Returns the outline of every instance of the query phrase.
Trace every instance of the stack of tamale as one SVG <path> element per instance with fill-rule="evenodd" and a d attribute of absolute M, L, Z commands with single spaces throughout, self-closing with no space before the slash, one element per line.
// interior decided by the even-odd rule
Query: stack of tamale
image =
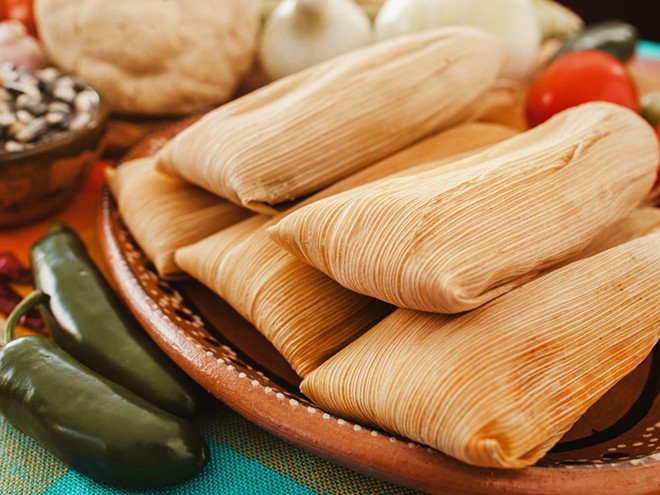
<path fill-rule="evenodd" d="M 660 338 L 660 210 L 639 207 L 653 185 L 659 156 L 657 140 L 651 128 L 634 112 L 606 103 L 590 103 L 561 113 L 539 127 L 521 134 L 496 124 L 460 123 L 474 114 L 476 103 L 493 84 L 502 61 L 498 48 L 489 38 L 472 30 L 454 29 L 430 32 L 368 47 L 282 80 L 216 110 L 175 138 L 154 159 L 121 166 L 109 179 L 127 226 L 164 276 L 191 275 L 223 298 L 270 340 L 303 379 L 302 391 L 326 411 L 408 437 L 474 465 L 509 468 L 527 467 L 541 458 L 594 402 L 643 360 Z M 400 71 L 416 72 L 412 78 L 399 77 Z"/>

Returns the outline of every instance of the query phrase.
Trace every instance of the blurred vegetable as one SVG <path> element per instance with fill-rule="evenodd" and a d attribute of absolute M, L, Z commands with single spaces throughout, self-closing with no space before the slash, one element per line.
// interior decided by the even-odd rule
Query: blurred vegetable
<path fill-rule="evenodd" d="M 17 20 L 7 20 L 0 23 L 0 63 L 8 62 L 20 68 L 33 69 L 44 68 L 47 64 L 47 60 L 39 43 L 33 37 L 28 34 L 24 25 Z"/>
<path fill-rule="evenodd" d="M 21 297 L 9 284 L 14 283 L 22 285 L 26 285 L 32 283 L 32 278 L 30 270 L 22 264 L 14 254 L 9 252 L 0 253 L 0 314 L 9 315 L 21 301 Z M 45 326 L 38 312 L 33 311 L 22 317 L 19 323 L 29 329 L 39 332 L 45 333 Z"/>
<path fill-rule="evenodd" d="M 13 340 L 13 334 L 17 321 L 27 309 L 39 301 L 41 295 L 32 294 L 25 299 L 7 321 L 4 339 L 7 343 L 0 353 L 0 412 L 9 423 L 36 440 L 65 464 L 97 481 L 134 488 L 155 488 L 186 481 L 200 472 L 208 461 L 209 449 L 201 434 L 191 424 L 156 407 L 119 385 L 110 381 L 79 363 L 50 340 L 41 336 L 26 337 Z"/>
<path fill-rule="evenodd" d="M 372 22 L 375 18 L 379 10 L 384 2 L 384 0 L 356 0 L 358 4 L 365 12 Z"/>
<path fill-rule="evenodd" d="M 372 20 L 375 18 L 384 0 L 355 0 L 358 6 L 363 9 L 367 16 Z M 280 4 L 282 0 L 262 0 L 262 9 L 261 13 L 262 19 L 265 22 L 276 7 Z"/>
<path fill-rule="evenodd" d="M 570 39 L 562 46 L 556 54 L 555 59 L 568 52 L 593 49 L 601 50 L 611 54 L 620 60 L 625 63 L 634 55 L 638 38 L 638 33 L 635 27 L 624 22 L 618 21 L 607 21 L 589 27 L 581 33 Z"/>
<path fill-rule="evenodd" d="M 365 12 L 351 0 L 283 0 L 274 10 L 268 18 L 264 27 L 259 54 L 261 66 L 271 78 L 276 79 L 289 75 L 339 55 L 368 44 L 371 37 L 371 24 Z"/>
<path fill-rule="evenodd" d="M 508 54 L 508 61 L 502 73 L 503 77 L 518 80 L 526 80 L 535 67 L 541 39 L 541 34 L 532 0 L 387 0 L 376 17 L 375 26 L 375 33 L 378 40 L 388 39 L 396 36 L 432 28 L 457 25 L 471 26 L 482 29 L 497 36 L 503 42 Z"/>
<path fill-rule="evenodd" d="M 587 50 L 568 53 L 557 59 L 540 74 L 530 86 L 527 102 L 527 118 L 530 126 L 536 126 L 565 109 L 591 101 L 606 101 L 618 104 L 637 111 L 638 107 L 637 91 L 634 81 L 623 64 L 610 54 L 597 50 Z"/>
<path fill-rule="evenodd" d="M 14 254 L 9 252 L 0 253 L 0 280 L 3 279 L 10 282 L 26 285 L 32 283 L 32 276 L 30 270 L 22 264 Z"/>
<path fill-rule="evenodd" d="M 640 102 L 640 110 L 643 117 L 654 127 L 660 126 L 660 91 L 653 91 L 655 92 L 648 93 L 643 96 Z"/>
<path fill-rule="evenodd" d="M 576 13 L 564 6 L 552 0 L 534 0 L 534 2 L 543 39 L 558 38 L 565 38 L 578 34 L 584 27 L 584 22 Z"/>
<path fill-rule="evenodd" d="M 33 0 L 0 0 L 4 5 L 6 19 L 12 19 L 20 21 L 27 29 L 32 36 L 37 36 L 36 27 L 33 10 Z"/>

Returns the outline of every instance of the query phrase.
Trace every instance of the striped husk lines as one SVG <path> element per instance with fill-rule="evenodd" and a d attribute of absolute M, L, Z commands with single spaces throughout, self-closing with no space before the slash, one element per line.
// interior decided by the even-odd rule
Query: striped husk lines
<path fill-rule="evenodd" d="M 191 244 L 254 214 L 253 213 L 181 180 L 159 172 L 155 168 L 155 158 L 149 157 L 129 161 L 114 169 L 106 169 L 106 177 L 110 188 L 117 202 L 119 211 L 124 221 L 138 243 L 153 263 L 161 277 L 166 279 L 179 278 L 183 275 L 174 262 L 175 249 Z"/>
<path fill-rule="evenodd" d="M 278 350 L 300 376 L 305 376 L 337 351 L 352 341 L 390 313 L 393 309 L 388 305 L 345 289 L 325 275 L 276 245 L 266 234 L 266 217 L 258 216 L 178 251 L 175 259 L 183 270 L 206 285 L 222 297 L 259 330 Z M 311 203 L 319 198 L 419 166 L 422 161 L 440 159 L 500 141 L 514 134 L 514 130 L 494 124 L 469 123 L 447 130 L 391 156 L 307 199 L 304 203 Z M 442 167 L 440 161 L 422 167 Z"/>
<path fill-rule="evenodd" d="M 635 113 L 609 103 L 590 103 L 565 111 L 542 125 L 459 162 L 464 170 L 449 174 L 434 170 L 410 176 L 378 181 L 314 203 L 291 213 L 269 230 L 276 242 L 350 289 L 401 307 L 443 313 L 468 311 L 528 281 L 540 271 L 582 251 L 601 230 L 626 216 L 640 203 L 652 186 L 658 161 L 658 144 L 651 128 Z"/>
<path fill-rule="evenodd" d="M 328 411 L 359 422 L 377 426 L 431 446 L 471 464 L 488 467 L 519 468 L 532 465 L 545 454 L 592 404 L 643 360 L 660 338 L 660 230 L 641 238 L 551 272 L 465 315 L 453 316 L 398 310 L 309 375 L 302 383 L 303 392 Z"/>
<path fill-rule="evenodd" d="M 319 190 L 431 134 L 468 118 L 472 115 L 475 103 L 495 81 L 503 60 L 503 54 L 498 44 L 488 35 L 469 28 L 450 28 L 424 32 L 368 46 L 278 81 L 225 105 L 210 113 L 168 143 L 158 155 L 159 168 L 255 211 L 272 215 L 278 212 L 271 206 L 290 201 Z"/>

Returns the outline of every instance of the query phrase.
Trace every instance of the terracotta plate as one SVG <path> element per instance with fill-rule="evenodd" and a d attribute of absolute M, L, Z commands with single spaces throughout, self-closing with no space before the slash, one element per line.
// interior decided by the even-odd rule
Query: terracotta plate
<path fill-rule="evenodd" d="M 660 493 L 660 346 L 635 372 L 624 379 L 596 404 L 537 466 L 519 471 L 484 469 L 469 466 L 424 446 L 338 418 L 319 409 L 298 391 L 299 380 L 276 350 L 251 326 L 215 295 L 195 282 L 170 283 L 161 280 L 124 225 L 110 196 L 106 190 L 101 216 L 101 235 L 105 256 L 119 290 L 129 307 L 160 347 L 195 380 L 219 399 L 253 422 L 295 445 L 357 471 L 403 485 L 436 493 L 451 494 L 504 493 L 508 494 L 607 495 Z M 149 155 L 189 122 L 151 136 L 132 151 L 131 157 Z"/>

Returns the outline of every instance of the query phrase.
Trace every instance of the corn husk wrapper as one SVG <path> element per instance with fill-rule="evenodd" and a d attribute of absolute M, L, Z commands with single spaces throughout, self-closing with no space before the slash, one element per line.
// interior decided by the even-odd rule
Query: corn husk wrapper
<path fill-rule="evenodd" d="M 594 239 L 583 251 L 576 255 L 551 268 L 552 269 L 560 268 L 578 260 L 590 257 L 594 255 L 648 234 L 656 230 L 660 229 L 660 208 L 650 207 L 645 206 L 636 209 L 623 219 L 617 222 L 601 232 Z"/>
<path fill-rule="evenodd" d="M 157 171 L 155 167 L 155 159 L 150 157 L 130 161 L 115 169 L 107 169 L 106 176 L 109 186 L 117 202 L 120 214 L 132 234 L 154 265 L 162 278 L 170 279 L 183 276 L 174 261 L 174 253 L 176 249 L 198 241 L 253 214 L 248 210 L 239 207 L 196 187 Z"/>
<path fill-rule="evenodd" d="M 462 170 L 448 175 L 440 170 L 380 181 L 313 203 L 286 216 L 269 231 L 278 244 L 352 290 L 405 308 L 442 313 L 455 313 L 473 309 L 531 279 L 542 270 L 582 251 L 600 231 L 629 214 L 651 189 L 658 160 L 658 141 L 649 125 L 635 113 L 610 103 L 589 103 L 563 112 L 544 124 L 461 161 Z"/>
<path fill-rule="evenodd" d="M 655 187 L 651 192 L 645 202 L 649 205 L 655 205 L 656 207 L 660 207 L 660 182 L 657 182 Z"/>
<path fill-rule="evenodd" d="M 216 258 L 217 239 L 199 243 L 192 247 L 177 251 L 177 261 L 186 271 L 206 284 L 263 333 L 300 376 L 304 376 L 336 352 L 390 313 L 394 309 L 385 303 L 359 295 L 345 289 L 328 277 L 283 250 L 270 240 L 264 229 L 259 229 L 246 240 L 238 244 L 222 259 Z M 212 263 L 218 262 L 215 276 L 203 280 L 191 266 L 202 256 Z"/>
<path fill-rule="evenodd" d="M 288 202 L 317 191 L 431 134 L 472 116 L 475 104 L 495 80 L 503 60 L 503 52 L 496 41 L 484 33 L 468 28 L 449 28 L 420 33 L 365 47 L 275 82 L 213 111 L 172 140 L 158 155 L 160 168 L 238 204 L 262 213 L 273 215 L 278 211 L 270 206 Z"/>
<path fill-rule="evenodd" d="M 498 80 L 495 84 L 489 91 L 486 96 L 485 104 L 479 107 L 477 112 L 474 116 L 476 120 L 483 122 L 497 123 L 514 128 L 520 131 L 525 131 L 529 129 L 526 116 L 526 109 L 527 87 L 521 83 L 509 80 Z"/>
<path fill-rule="evenodd" d="M 433 447 L 470 464 L 487 467 L 522 468 L 538 461 L 592 404 L 646 357 L 660 337 L 660 230 L 646 236 L 562 268 L 537 279 L 472 312 L 456 317 L 400 309 L 310 374 L 302 383 L 301 390 L 323 409 L 360 423 L 374 425 Z"/>
<path fill-rule="evenodd" d="M 300 376 L 305 376 L 336 352 L 390 313 L 393 309 L 388 305 L 345 289 L 325 275 L 279 247 L 266 234 L 265 217 L 257 216 L 191 246 L 180 249 L 176 255 L 176 261 L 186 272 L 206 285 L 222 297 L 259 330 L 278 350 Z M 503 140 L 514 134 L 515 130 L 494 124 L 470 123 L 446 130 L 337 183 L 305 201 L 310 203 L 318 199 L 407 169 L 439 167 L 442 163 L 421 164 L 428 160 L 438 160 L 453 154 L 462 153 Z"/>
<path fill-rule="evenodd" d="M 356 187 L 388 177 L 408 175 L 429 170 L 441 170 L 445 172 L 454 170 L 449 165 L 452 161 L 472 155 L 477 151 L 510 138 L 519 132 L 516 128 L 498 123 L 484 122 L 468 122 L 439 132 L 400 151 L 346 178 L 331 185 L 297 204 L 285 212 L 287 214 L 309 204 Z M 279 215 L 280 220 L 285 215 Z"/>
<path fill-rule="evenodd" d="M 219 271 L 219 265 L 233 248 L 240 245 L 262 226 L 269 222 L 270 217 L 262 215 L 255 215 L 188 246 L 184 246 L 176 251 L 175 256 L 176 263 L 186 273 L 213 290 L 217 285 L 216 278 L 223 276 Z"/>

